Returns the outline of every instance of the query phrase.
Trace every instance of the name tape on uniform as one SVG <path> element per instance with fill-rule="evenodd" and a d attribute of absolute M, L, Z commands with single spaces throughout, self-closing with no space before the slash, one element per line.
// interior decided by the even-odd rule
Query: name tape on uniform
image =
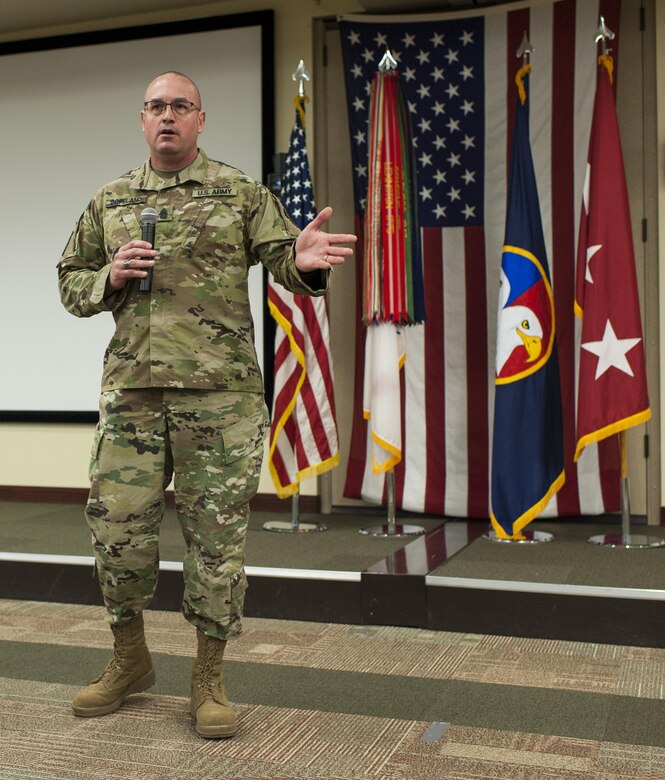
<path fill-rule="evenodd" d="M 105 204 L 107 208 L 111 208 L 120 206 L 124 206 L 144 204 L 147 200 L 147 196 L 135 196 L 137 197 L 117 198 L 111 198 L 107 200 Z"/>

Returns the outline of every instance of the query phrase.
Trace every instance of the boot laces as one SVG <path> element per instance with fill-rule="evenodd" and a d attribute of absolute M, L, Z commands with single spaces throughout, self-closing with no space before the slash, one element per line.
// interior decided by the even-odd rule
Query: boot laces
<path fill-rule="evenodd" d="M 207 681 L 213 681 L 214 668 L 216 657 L 216 648 L 211 642 L 207 642 L 204 651 L 204 655 L 202 660 L 201 669 L 202 672 Z"/>
<path fill-rule="evenodd" d="M 205 698 L 211 698 L 218 703 L 223 704 L 223 695 L 221 687 L 221 679 L 215 679 L 215 664 L 217 657 L 217 649 L 214 642 L 206 642 L 197 677 L 197 682 L 199 689 Z"/>
<path fill-rule="evenodd" d="M 121 647 L 115 647 L 113 655 L 106 667 L 98 678 L 94 682 L 96 683 L 104 681 L 114 677 L 117 674 L 122 672 L 125 655 Z"/>

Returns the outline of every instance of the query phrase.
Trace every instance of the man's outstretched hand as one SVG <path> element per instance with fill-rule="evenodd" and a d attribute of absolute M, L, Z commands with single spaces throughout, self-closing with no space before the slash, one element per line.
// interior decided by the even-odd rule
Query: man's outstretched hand
<path fill-rule="evenodd" d="M 333 213 L 332 207 L 326 207 L 303 229 L 296 241 L 295 247 L 296 251 L 295 263 L 298 270 L 304 273 L 319 270 L 327 270 L 344 263 L 346 257 L 353 254 L 353 248 L 340 245 L 357 242 L 357 237 L 353 234 L 333 234 L 324 232 L 322 228 Z"/>

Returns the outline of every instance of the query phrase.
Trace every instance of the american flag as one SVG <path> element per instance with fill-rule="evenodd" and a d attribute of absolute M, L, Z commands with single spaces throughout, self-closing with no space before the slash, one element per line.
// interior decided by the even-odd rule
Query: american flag
<path fill-rule="evenodd" d="M 297 493 L 302 480 L 322 473 L 334 467 L 339 461 L 327 304 L 325 298 L 296 295 L 287 291 L 270 277 L 268 291 L 268 305 L 276 324 L 274 375 L 274 390 L 269 453 L 269 467 L 277 495 L 282 498 Z M 313 219 L 316 214 L 304 132 L 305 98 L 297 97 L 296 102 L 296 117 L 290 140 L 282 186 L 281 198 L 291 219 L 301 229 Z"/>
<path fill-rule="evenodd" d="M 604 443 L 589 448 L 575 465 L 575 376 L 580 337 L 576 336 L 573 311 L 577 209 L 581 198 L 593 102 L 596 54 L 594 39 L 601 13 L 612 30 L 619 31 L 620 0 L 560 0 L 507 11 L 499 7 L 477 12 L 406 17 L 342 16 L 339 25 L 343 49 L 358 231 L 361 235 L 367 183 L 367 113 L 370 84 L 387 47 L 396 59 L 410 111 L 417 171 L 416 193 L 422 236 L 426 326 L 406 329 L 406 357 L 403 400 L 403 461 L 395 468 L 397 505 L 408 510 L 471 517 L 488 517 L 498 288 L 505 223 L 509 150 L 515 106 L 514 75 L 521 62 L 515 56 L 525 32 L 535 48 L 530 107 L 531 139 L 547 252 L 551 260 L 563 395 L 565 485 L 550 503 L 545 515 L 597 514 L 619 508 L 616 448 Z M 367 476 L 365 430 L 362 420 L 362 349 L 357 350 L 353 433 L 344 495 L 381 501 L 384 484 Z M 618 37 L 612 42 L 615 56 L 618 51 Z"/>
<path fill-rule="evenodd" d="M 354 168 L 354 190 L 358 214 L 364 213 L 367 189 L 368 149 L 366 122 L 371 84 L 382 50 L 386 50 L 390 38 L 392 51 L 398 53 L 400 78 L 406 94 L 420 179 L 416 192 L 421 226 L 435 227 L 483 224 L 483 176 L 484 96 L 482 79 L 478 77 L 483 69 L 483 19 L 473 19 L 466 22 L 449 22 L 445 33 L 434 30 L 430 23 L 414 23 L 405 28 L 401 25 L 387 24 L 370 36 L 364 26 L 341 27 L 346 38 L 346 49 L 355 59 L 347 75 L 353 130 L 352 156 Z"/>

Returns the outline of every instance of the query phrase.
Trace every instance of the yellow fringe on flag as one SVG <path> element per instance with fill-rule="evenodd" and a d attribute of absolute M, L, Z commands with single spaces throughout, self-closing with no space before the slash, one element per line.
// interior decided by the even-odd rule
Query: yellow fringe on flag
<path fill-rule="evenodd" d="M 565 471 L 562 471 L 557 477 L 541 500 L 515 520 L 513 524 L 513 535 L 508 535 L 496 519 L 493 512 L 489 515 L 492 526 L 495 531 L 497 538 L 516 541 L 523 540 L 525 537 L 519 532 L 544 510 L 555 493 L 562 487 L 565 482 Z"/>
<path fill-rule="evenodd" d="M 526 92 L 523 83 L 523 79 L 527 74 L 531 72 L 531 64 L 526 64 L 518 71 L 515 77 L 515 82 L 517 86 L 518 90 L 519 97 L 522 105 L 524 105 L 526 101 Z"/>
<path fill-rule="evenodd" d="M 305 113 L 303 103 L 305 102 L 309 102 L 309 97 L 297 95 L 293 98 L 293 103 L 300 117 L 302 128 L 304 132 L 305 129 Z"/>
<path fill-rule="evenodd" d="M 610 82 L 613 83 L 613 56 L 604 54 L 598 57 L 598 64 L 599 64 L 606 68 L 609 76 Z"/>
<path fill-rule="evenodd" d="M 274 425 L 275 432 L 270 443 L 268 460 L 269 468 L 275 487 L 276 495 L 280 498 L 286 498 L 293 495 L 299 491 L 299 484 L 302 480 L 325 473 L 339 464 L 340 455 L 337 451 L 332 457 L 322 462 L 298 471 L 296 475 L 296 481 L 288 485 L 281 486 L 279 476 L 274 466 L 272 457 L 278 442 L 279 435 L 290 417 L 295 407 L 299 393 L 307 377 L 306 362 L 305 356 L 294 338 L 291 323 L 285 319 L 279 310 L 272 302 L 268 301 L 269 310 L 276 322 L 284 331 L 289 341 L 289 346 L 301 369 L 296 388 L 290 401 L 279 420 Z"/>
<path fill-rule="evenodd" d="M 619 433 L 647 421 L 651 418 L 651 412 L 649 408 L 642 411 L 612 423 L 588 434 L 584 436 L 578 441 L 573 461 L 577 462 L 585 447 L 589 445 L 600 441 L 616 433 Z"/>

